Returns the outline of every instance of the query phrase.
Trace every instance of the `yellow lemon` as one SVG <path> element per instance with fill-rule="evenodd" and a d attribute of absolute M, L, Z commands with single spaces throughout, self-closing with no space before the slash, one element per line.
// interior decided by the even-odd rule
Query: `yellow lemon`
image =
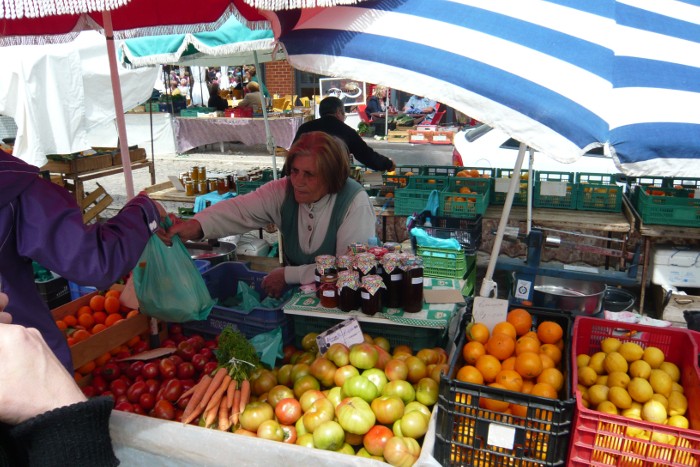
<path fill-rule="evenodd" d="M 650 422 L 657 423 L 663 423 L 667 418 L 667 412 L 663 405 L 659 402 L 653 399 L 648 401 L 643 405 L 642 412 L 642 419 Z"/>
<path fill-rule="evenodd" d="M 644 353 L 644 349 L 638 344 L 633 342 L 625 342 L 619 347 L 618 351 L 625 359 L 629 363 L 641 359 Z"/>
<path fill-rule="evenodd" d="M 667 397 L 669 397 L 672 391 L 673 385 L 673 381 L 670 375 L 664 371 L 660 369 L 656 369 L 651 371 L 649 381 L 655 393 L 661 394 Z"/>
<path fill-rule="evenodd" d="M 631 378 L 626 372 L 617 371 L 608 375 L 607 381 L 607 385 L 610 387 L 618 386 L 619 387 L 626 388 L 629 383 Z"/>
<path fill-rule="evenodd" d="M 644 403 L 651 399 L 654 393 L 651 385 L 645 378 L 636 377 L 631 380 L 626 389 L 631 397 L 636 401 L 640 403 Z"/>
<path fill-rule="evenodd" d="M 617 351 L 622 344 L 622 343 L 619 339 L 612 337 L 607 337 L 601 341 L 600 346 L 601 344 L 601 350 L 607 354 L 611 352 Z"/>
<path fill-rule="evenodd" d="M 649 378 L 652 368 L 649 363 L 644 360 L 638 360 L 631 363 L 629 369 L 629 373 L 632 378 L 637 377 L 647 379 Z"/>
<path fill-rule="evenodd" d="M 598 352 L 591 356 L 588 366 L 594 370 L 598 374 L 604 374 L 605 370 L 603 366 L 603 362 L 607 355 L 603 352 Z"/>
<path fill-rule="evenodd" d="M 592 367 L 588 366 L 579 369 L 578 376 L 578 382 L 584 386 L 589 387 L 595 384 L 598 375 Z"/>
<path fill-rule="evenodd" d="M 662 363 L 664 362 L 665 358 L 663 351 L 657 347 L 650 346 L 645 349 L 644 350 L 642 358 L 645 362 L 649 364 L 652 369 L 659 368 Z"/>
<path fill-rule="evenodd" d="M 577 367 L 579 368 L 583 367 L 588 366 L 591 358 L 589 355 L 585 354 L 579 354 L 577 357 Z"/>
<path fill-rule="evenodd" d="M 668 398 L 668 408 L 669 416 L 681 415 L 685 415 L 688 408 L 688 403 L 687 399 L 685 395 L 681 393 L 673 390 Z"/>
<path fill-rule="evenodd" d="M 671 378 L 673 382 L 680 382 L 680 371 L 677 365 L 671 362 L 664 362 L 660 364 L 659 369 L 667 373 Z"/>
<path fill-rule="evenodd" d="M 626 409 L 630 408 L 632 403 L 632 399 L 626 389 L 619 387 L 611 387 L 608 392 L 608 400 L 612 402 L 617 408 L 622 409 Z"/>
<path fill-rule="evenodd" d="M 603 366 L 605 370 L 608 374 L 619 371 L 627 373 L 628 369 L 628 362 L 624 356 L 620 353 L 614 351 L 607 354 L 603 362 Z"/>

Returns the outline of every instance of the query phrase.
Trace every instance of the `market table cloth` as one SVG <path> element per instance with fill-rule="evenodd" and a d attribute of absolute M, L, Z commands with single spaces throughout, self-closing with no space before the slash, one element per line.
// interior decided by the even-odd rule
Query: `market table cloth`
<path fill-rule="evenodd" d="M 202 145 L 230 141 L 238 141 L 246 145 L 266 145 L 265 123 L 263 118 L 200 118 L 176 117 L 174 121 L 174 127 L 177 153 L 182 153 Z M 305 120 L 305 116 L 295 116 L 293 117 L 270 118 L 269 123 L 275 145 L 287 149 L 291 146 L 297 130 Z"/>

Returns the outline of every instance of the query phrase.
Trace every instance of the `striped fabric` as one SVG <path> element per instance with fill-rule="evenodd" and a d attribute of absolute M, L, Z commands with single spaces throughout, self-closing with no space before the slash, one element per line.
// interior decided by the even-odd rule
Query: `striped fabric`
<path fill-rule="evenodd" d="M 291 66 L 307 71 L 383 84 L 406 92 L 431 97 L 489 125 L 500 128 L 521 141 L 561 162 L 572 162 L 589 150 L 604 145 L 625 174 L 700 177 L 700 110 L 700 2 L 696 0 L 547 0 L 381 0 L 321 9 L 287 10 L 274 13 L 280 21 L 274 32 L 286 49 Z"/>

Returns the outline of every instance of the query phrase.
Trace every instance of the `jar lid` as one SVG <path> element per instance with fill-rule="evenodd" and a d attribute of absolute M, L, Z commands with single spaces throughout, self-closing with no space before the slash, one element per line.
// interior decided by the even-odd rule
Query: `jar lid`
<path fill-rule="evenodd" d="M 382 263 L 386 272 L 391 273 L 395 269 L 401 267 L 401 254 L 397 253 L 390 253 L 385 254 L 382 259 Z"/>
<path fill-rule="evenodd" d="M 367 274 L 373 267 L 376 267 L 376 260 L 375 256 L 371 253 L 367 252 L 368 253 L 362 253 L 356 254 L 354 258 L 354 262 L 355 268 L 362 272 L 363 274 Z"/>
<path fill-rule="evenodd" d="M 348 287 L 354 290 L 358 289 L 360 285 L 359 276 L 359 272 L 352 270 L 346 270 L 338 272 L 337 287 L 338 289 L 342 289 L 344 287 Z"/>
<path fill-rule="evenodd" d="M 340 268 L 351 269 L 353 265 L 353 256 L 351 255 L 341 255 L 343 256 L 338 256 L 336 262 L 337 267 Z"/>
<path fill-rule="evenodd" d="M 320 255 L 315 257 L 316 268 L 319 272 L 323 273 L 326 271 L 335 267 L 335 256 L 331 255 Z"/>
<path fill-rule="evenodd" d="M 379 275 L 367 275 L 362 278 L 362 286 L 370 295 L 374 295 L 382 288 L 386 288 L 382 279 Z"/>

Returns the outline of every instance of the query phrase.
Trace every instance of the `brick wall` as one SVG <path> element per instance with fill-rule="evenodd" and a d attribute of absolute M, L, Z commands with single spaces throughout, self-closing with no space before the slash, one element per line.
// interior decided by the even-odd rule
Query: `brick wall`
<path fill-rule="evenodd" d="M 279 61 L 269 62 L 264 64 L 265 70 L 265 84 L 267 87 L 270 94 L 277 94 L 281 95 L 294 94 L 295 85 L 294 80 L 294 70 L 286 61 Z"/>

